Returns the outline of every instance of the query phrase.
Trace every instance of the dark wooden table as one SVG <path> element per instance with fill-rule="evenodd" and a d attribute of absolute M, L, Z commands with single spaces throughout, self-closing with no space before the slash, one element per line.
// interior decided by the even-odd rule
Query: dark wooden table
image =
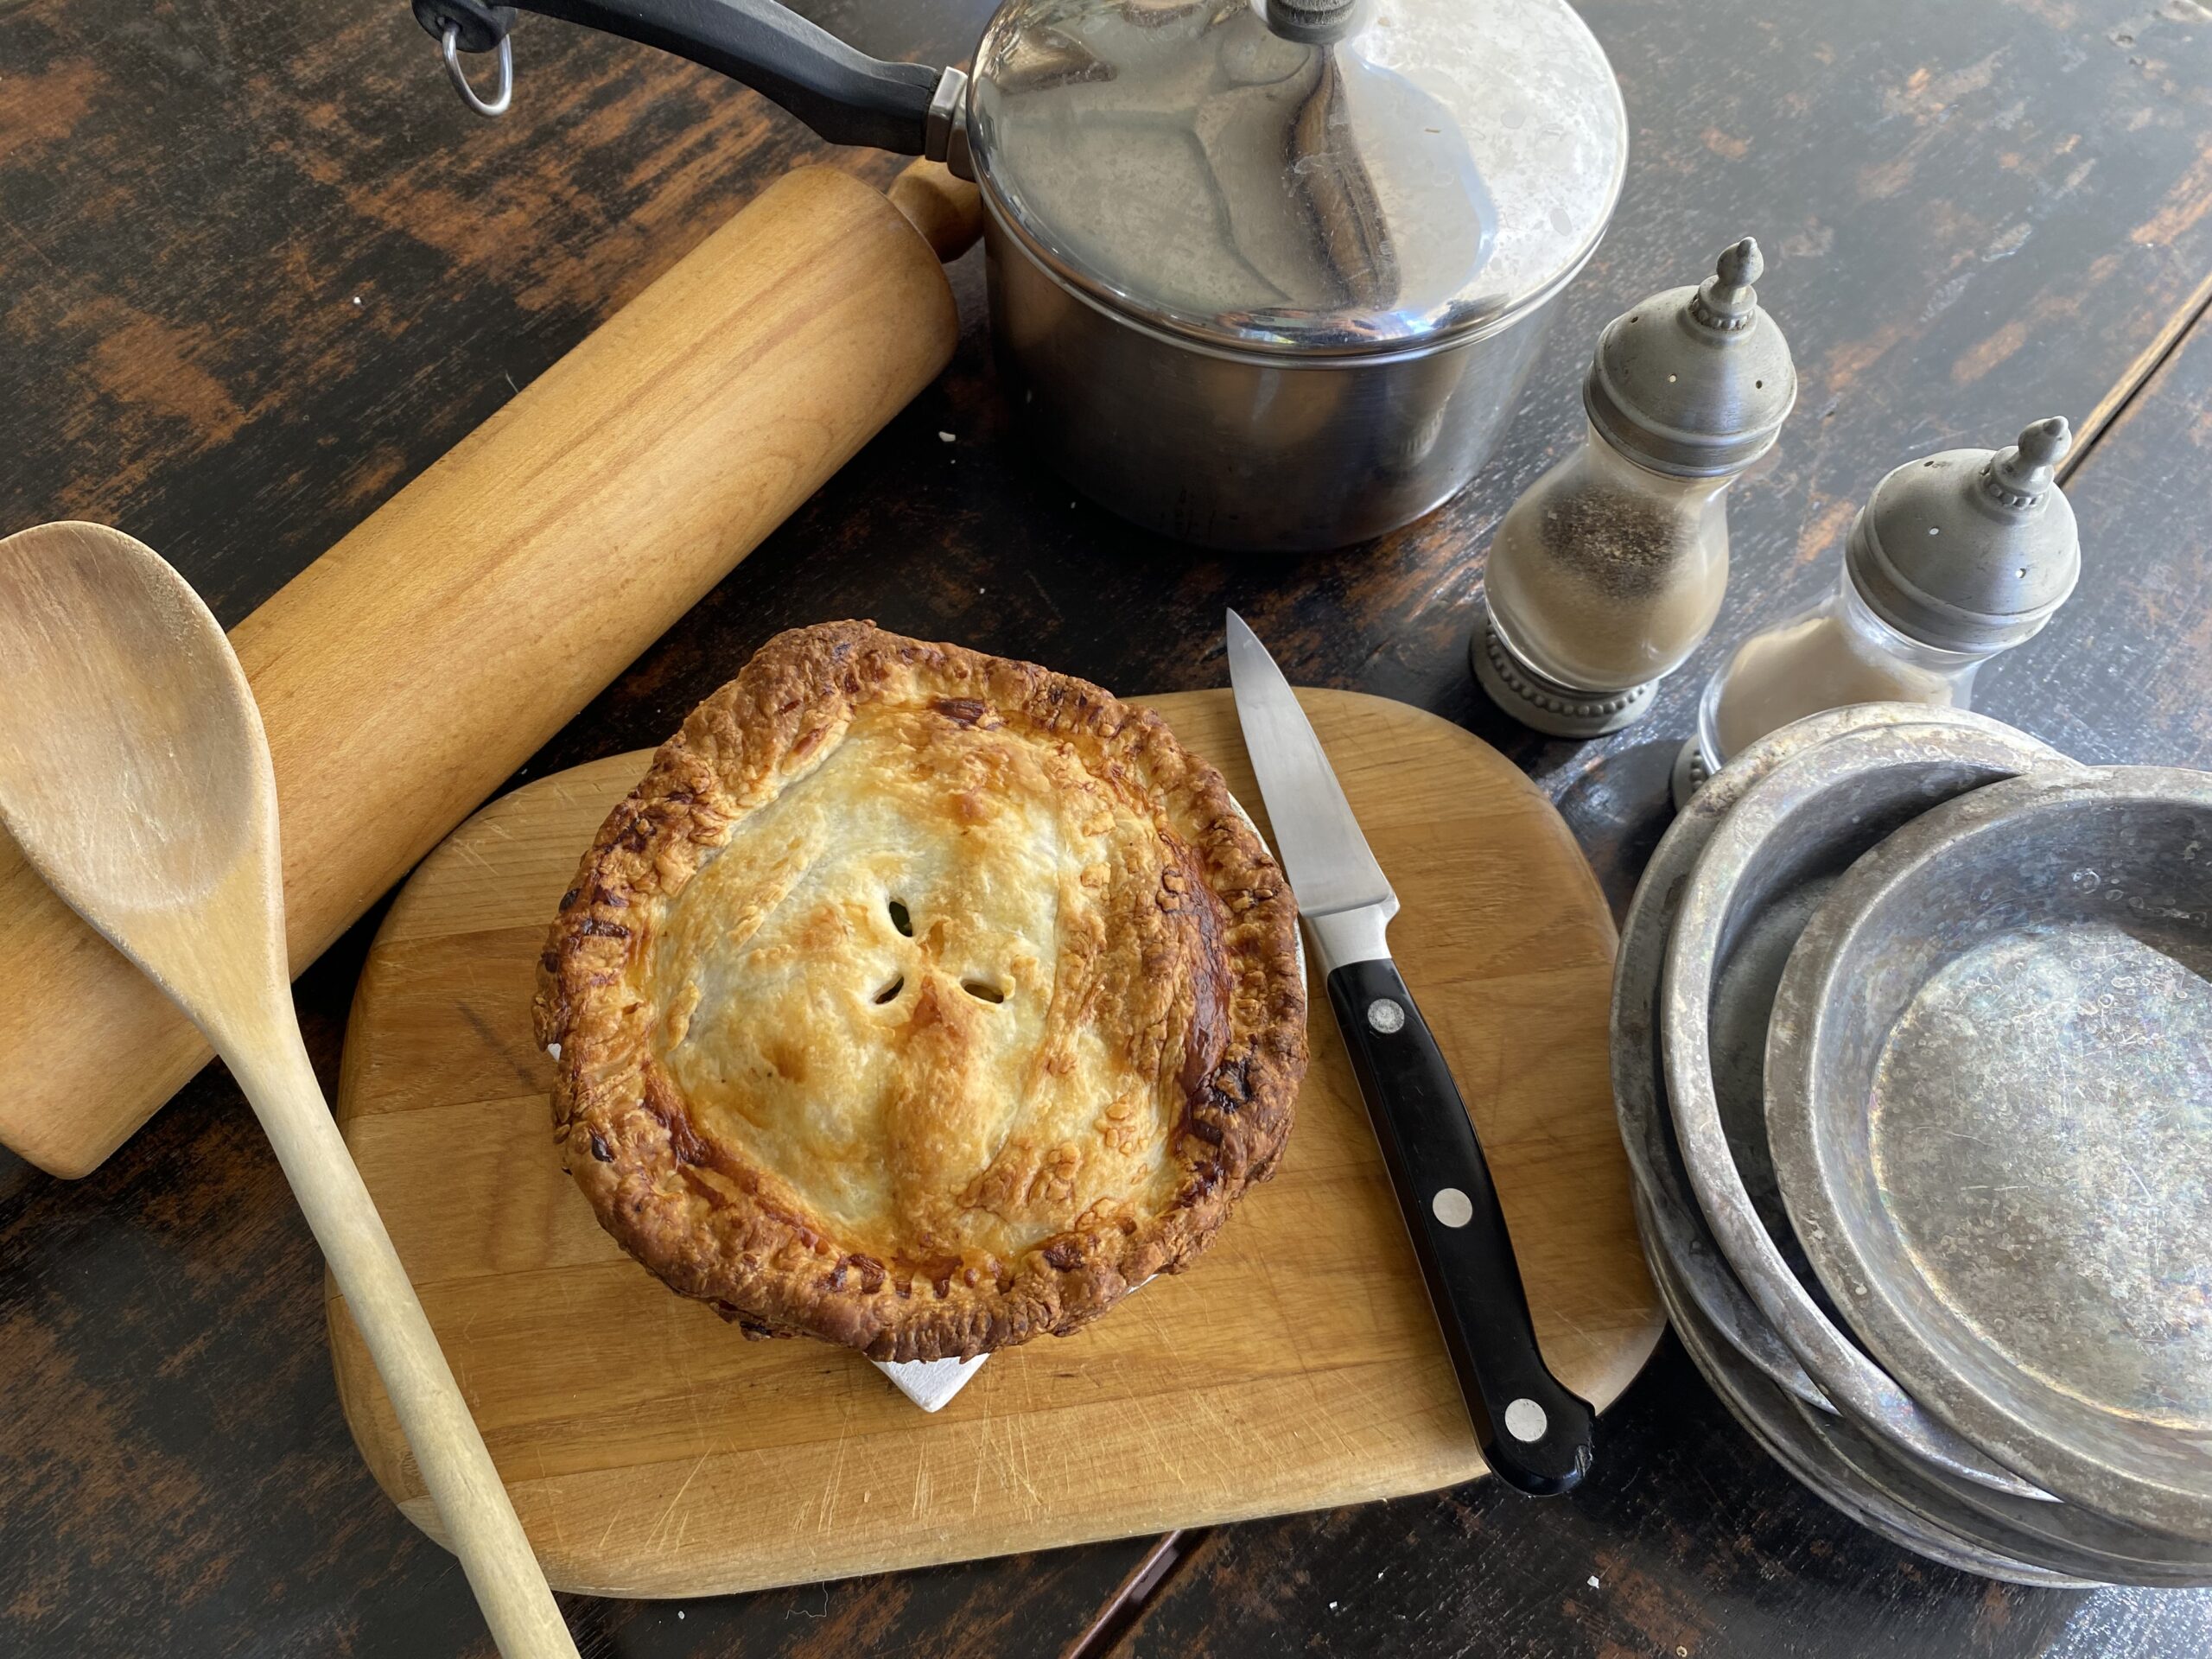
<path fill-rule="evenodd" d="M 1854 505 L 1891 465 L 1934 447 L 2002 442 L 2030 417 L 2063 411 L 2083 434 L 2069 474 L 2087 548 L 2082 591 L 2044 636 L 1985 674 L 1981 706 L 2091 760 L 2212 763 L 2212 14 L 2192 0 L 1588 1 L 1626 91 L 1635 151 L 1616 227 L 1573 294 L 1509 441 L 1474 486 L 1430 518 L 1376 545 L 1294 560 L 1217 558 L 1132 532 L 1033 467 L 994 396 L 976 259 L 957 272 L 968 329 L 953 370 L 530 765 L 531 775 L 657 741 L 776 628 L 845 613 L 1049 663 L 1131 692 L 1219 684 L 1222 605 L 1252 618 L 1295 678 L 1401 696 L 1462 721 L 1528 766 L 1561 804 L 1618 903 L 1663 824 L 1666 767 L 1719 650 L 1824 584 Z M 59 516 L 110 520 L 165 551 L 229 621 L 245 613 L 786 167 L 820 148 L 741 89 L 667 59 L 538 20 L 519 32 L 517 111 L 499 124 L 462 112 L 400 0 L 329 8 L 250 0 L 0 0 L 0 531 Z M 2212 1595 L 2034 1592 L 1962 1576 L 1901 1554 L 1814 1501 L 1751 1446 L 1669 1342 L 1605 1421 L 1598 1470 L 1571 1498 L 1535 1504 L 1485 1484 L 1382 1505 L 699 1605 L 569 1604 L 589 1656 L 1370 1653 L 1563 1656 L 2198 1655 L 2212 1649 Z M 0 1153 L 0 1653 L 429 1656 L 491 1651 L 456 1567 L 380 1497 L 349 1442 L 322 1344 L 319 1259 L 244 1104 L 219 1070 L 207 1073 L 91 1179 L 58 1183 Z M 1597 326 L 1653 285 L 1694 280 L 1715 249 L 1749 231 L 1770 251 L 1764 295 L 1795 343 L 1803 390 L 1779 449 L 1733 496 L 1737 575 L 1717 638 L 1629 734 L 1580 747 L 1536 740 L 1481 702 L 1463 658 L 1484 545 L 1505 505 L 1579 433 L 1575 380 Z M 803 9 L 881 54 L 964 58 L 989 0 L 813 0 Z M 327 1085 L 369 918 L 302 981 L 299 1000 Z M 892 162 L 846 153 L 835 162 L 881 181 Z"/>

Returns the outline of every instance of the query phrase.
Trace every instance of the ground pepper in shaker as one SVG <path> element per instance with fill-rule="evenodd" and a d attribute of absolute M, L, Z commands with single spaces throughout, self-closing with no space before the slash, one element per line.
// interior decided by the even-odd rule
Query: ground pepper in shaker
<path fill-rule="evenodd" d="M 1878 486 L 1852 525 L 1839 578 L 1821 603 L 1743 641 L 1707 685 L 1700 703 L 1698 731 L 1679 759 L 1674 783 L 1677 806 L 1728 759 L 1773 729 L 1824 709 L 1874 700 L 1969 708 L 1975 672 L 1986 660 L 2037 633 L 2075 588 L 2081 563 L 2075 515 L 2055 475 L 2072 439 L 2067 421 L 2053 416 L 2028 426 L 2011 448 L 1948 450 L 1894 469 Z"/>
<path fill-rule="evenodd" d="M 1583 386 L 1588 433 L 1576 452 L 1535 482 L 1509 510 L 1488 552 L 1483 615 L 1470 645 L 1474 673 L 1494 702 L 1521 722 L 1553 735 L 1584 739 L 1626 727 L 1647 711 L 1657 679 L 1680 665 L 1706 637 L 1718 612 L 1727 578 L 1726 488 L 1772 445 L 1796 398 L 1796 379 L 1787 343 L 1751 286 L 1764 270 L 1757 243 L 1748 236 L 1725 251 L 1705 283 L 1655 294 L 1605 328 Z"/>

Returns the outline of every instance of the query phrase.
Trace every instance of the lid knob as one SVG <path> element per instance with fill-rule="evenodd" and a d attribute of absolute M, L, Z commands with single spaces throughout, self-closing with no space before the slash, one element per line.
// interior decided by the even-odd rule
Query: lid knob
<path fill-rule="evenodd" d="M 2022 642 L 2039 631 L 2073 590 L 2081 569 L 2078 532 L 2072 508 L 2056 480 L 2056 467 L 2071 447 L 2071 428 L 2055 416 L 2032 423 L 2007 448 L 1949 450 L 1900 466 L 1881 481 L 1855 520 L 1847 545 L 1847 568 L 1863 600 L 1885 623 L 1910 638 L 1942 649 L 1986 655 Z"/>
<path fill-rule="evenodd" d="M 1715 274 L 1700 285 L 1691 308 L 1697 320 L 1711 327 L 1732 332 L 1749 326 L 1758 310 L 1755 283 L 1764 271 L 1764 259 L 1755 238 L 1747 235 L 1719 255 Z"/>
<path fill-rule="evenodd" d="M 2033 506 L 2055 483 L 2056 465 L 2071 448 L 2071 430 L 2063 416 L 2051 416 L 2033 423 L 2021 431 L 2015 446 L 1993 455 L 1983 477 L 1989 493 L 2004 505 L 2018 509 Z"/>
<path fill-rule="evenodd" d="M 1796 378 L 1789 346 L 1778 326 L 1760 305 L 1755 284 L 1765 268 L 1757 239 L 1746 235 L 1724 249 L 1703 283 L 1656 293 L 1608 325 L 1599 343 L 1584 388 L 1585 405 L 1593 425 L 1613 448 L 1653 470 L 1685 477 L 1717 477 L 1741 471 L 1770 448 L 1796 399 Z"/>

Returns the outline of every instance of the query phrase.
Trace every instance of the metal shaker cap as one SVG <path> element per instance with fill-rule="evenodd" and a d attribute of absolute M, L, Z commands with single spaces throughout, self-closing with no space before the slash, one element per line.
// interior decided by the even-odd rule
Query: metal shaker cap
<path fill-rule="evenodd" d="M 1988 653 L 2021 643 L 2040 630 L 2075 586 L 2081 564 L 2074 510 L 2056 480 L 2056 467 L 2071 446 L 2068 421 L 2054 416 L 2023 429 L 2016 445 L 2001 450 L 1963 449 L 1945 452 L 1900 467 L 1884 478 L 1854 521 L 1845 551 L 1847 569 L 1864 600 L 1881 620 L 1906 636 L 1942 649 Z"/>
<path fill-rule="evenodd" d="M 1081 299 L 1142 327 L 1239 355 L 1349 358 L 1435 351 L 1510 325 L 1550 298 L 1583 266 L 1607 226 L 1624 175 L 1628 126 L 1618 86 L 1598 41 L 1566 0 L 1005 0 L 979 45 L 969 94 L 969 138 L 995 232 L 1011 237 Z"/>
<path fill-rule="evenodd" d="M 1613 447 L 1655 470 L 1679 476 L 1715 476 L 1741 470 L 1771 447 L 1796 397 L 1796 377 L 1787 341 L 1773 319 L 1759 306 L 1754 286 L 1764 266 L 1756 240 L 1746 236 L 1719 255 L 1715 273 L 1700 285 L 1658 292 L 1609 324 L 1601 335 L 1584 387 L 1585 407 L 1594 426 Z"/>

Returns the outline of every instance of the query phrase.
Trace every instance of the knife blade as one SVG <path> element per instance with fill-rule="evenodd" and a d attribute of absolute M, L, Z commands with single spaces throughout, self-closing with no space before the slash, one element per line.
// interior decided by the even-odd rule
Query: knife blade
<path fill-rule="evenodd" d="M 1595 1412 L 1556 1380 L 1542 1361 L 1506 1222 L 1470 1116 L 1443 1056 L 1389 953 L 1386 928 L 1400 907 L 1297 697 L 1262 643 L 1232 610 L 1227 615 L 1227 649 L 1234 699 L 1280 859 L 1300 906 L 1478 1442 L 1493 1471 L 1521 1491 L 1545 1496 L 1571 1490 L 1591 1465 Z"/>

